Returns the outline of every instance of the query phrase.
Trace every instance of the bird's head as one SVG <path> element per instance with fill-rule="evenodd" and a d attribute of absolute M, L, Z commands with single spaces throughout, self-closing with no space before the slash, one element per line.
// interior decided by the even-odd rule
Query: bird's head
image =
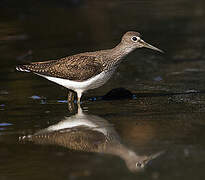
<path fill-rule="evenodd" d="M 163 51 L 147 43 L 143 40 L 142 41 L 140 33 L 133 31 L 129 31 L 127 32 L 123 35 L 121 43 L 125 45 L 129 48 L 132 49 L 141 48 L 143 47 L 158 51 L 162 53 L 163 53 Z"/>

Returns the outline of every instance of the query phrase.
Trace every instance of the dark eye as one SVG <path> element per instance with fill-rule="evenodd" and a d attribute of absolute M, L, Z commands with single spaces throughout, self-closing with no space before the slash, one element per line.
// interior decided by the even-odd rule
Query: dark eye
<path fill-rule="evenodd" d="M 137 41 L 141 38 L 134 36 L 130 39 L 132 39 L 132 41 L 136 42 Z"/>
<path fill-rule="evenodd" d="M 137 167 L 141 167 L 142 164 L 139 162 L 137 162 L 136 165 Z"/>
<path fill-rule="evenodd" d="M 132 37 L 133 42 L 134 41 L 137 41 L 137 37 Z"/>

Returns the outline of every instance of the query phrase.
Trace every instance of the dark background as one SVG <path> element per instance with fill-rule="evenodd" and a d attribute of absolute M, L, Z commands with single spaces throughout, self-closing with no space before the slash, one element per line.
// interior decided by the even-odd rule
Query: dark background
<path fill-rule="evenodd" d="M 199 0 L 99 0 L 23 0 L 19 1 L 11 0 L 0 0 L 0 165 L 0 179 L 106 179 L 178 179 L 204 179 L 205 157 L 204 129 L 205 121 L 204 115 L 205 109 L 205 21 L 205 0 Z M 127 168 L 123 160 L 116 156 L 94 153 L 77 152 L 57 146 L 43 146 L 32 144 L 21 144 L 18 140 L 18 136 L 32 134 L 41 129 L 58 122 L 65 116 L 71 116 L 66 103 L 60 103 L 59 100 L 67 100 L 67 90 L 42 78 L 32 74 L 16 72 L 15 66 L 19 64 L 54 59 L 82 52 L 111 48 L 119 43 L 122 35 L 129 30 L 141 32 L 145 41 L 165 51 L 164 55 L 148 49 L 139 49 L 132 53 L 123 61 L 111 80 L 100 88 L 88 92 L 83 96 L 90 97 L 102 96 L 114 88 L 123 87 L 135 94 L 137 98 L 131 100 L 113 101 L 87 101 L 82 104 L 82 108 L 90 114 L 95 114 L 109 121 L 114 127 L 124 143 L 135 151 L 143 155 L 162 150 L 166 150 L 165 154 L 150 164 L 142 173 L 131 173 Z M 174 93 L 183 93 L 178 96 Z"/>

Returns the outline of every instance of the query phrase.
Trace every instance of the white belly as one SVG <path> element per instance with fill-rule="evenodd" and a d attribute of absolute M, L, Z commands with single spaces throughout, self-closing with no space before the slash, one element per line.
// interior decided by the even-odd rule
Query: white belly
<path fill-rule="evenodd" d="M 94 89 L 101 86 L 109 80 L 115 70 L 115 69 L 108 71 L 104 71 L 94 77 L 91 78 L 87 80 L 81 82 L 75 81 L 59 78 L 53 77 L 42 75 L 36 73 L 36 74 L 45 78 L 51 81 L 63 86 L 67 88 L 75 91 L 79 90 L 83 91 L 82 92 L 90 89 Z"/>

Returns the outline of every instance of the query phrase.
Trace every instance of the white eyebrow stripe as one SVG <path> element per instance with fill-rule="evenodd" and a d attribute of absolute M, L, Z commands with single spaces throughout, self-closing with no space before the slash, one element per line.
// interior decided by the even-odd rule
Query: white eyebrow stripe
<path fill-rule="evenodd" d="M 141 38 L 140 37 L 136 36 L 138 42 Z"/>

